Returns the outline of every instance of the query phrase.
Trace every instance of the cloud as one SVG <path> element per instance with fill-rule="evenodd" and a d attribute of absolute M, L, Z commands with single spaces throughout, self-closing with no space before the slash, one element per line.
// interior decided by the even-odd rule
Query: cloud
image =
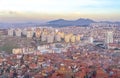
<path fill-rule="evenodd" d="M 22 14 L 20 12 L 16 11 L 0 11 L 0 15 L 17 15 Z"/>
<path fill-rule="evenodd" d="M 117 17 L 117 16 L 120 12 L 119 7 L 120 9 L 120 0 L 115 0 L 117 1 L 113 0 L 0 0 L 0 16 L 8 16 L 27 17 L 38 18 L 36 17 L 43 18 L 47 18 L 60 17 L 64 18 L 65 17 L 70 18 L 72 15 L 72 18 L 81 16 L 96 17 L 100 15 L 106 17 L 113 15 L 113 16 Z"/>
<path fill-rule="evenodd" d="M 110 8 L 108 7 L 115 9 L 114 5 L 115 6 L 120 7 L 120 1 L 118 0 L 119 2 L 112 0 L 0 0 L 1 1 L 0 4 L 0 10 L 5 10 L 20 11 L 27 11 L 40 12 L 44 12 L 48 13 L 46 12 L 53 13 L 60 13 L 64 12 L 63 13 L 67 12 L 68 14 L 68 12 L 77 11 L 84 11 L 84 9 L 88 10 L 92 8 L 94 9 L 95 8 L 99 8 L 97 9 L 101 8 L 105 9 L 106 8 Z"/>

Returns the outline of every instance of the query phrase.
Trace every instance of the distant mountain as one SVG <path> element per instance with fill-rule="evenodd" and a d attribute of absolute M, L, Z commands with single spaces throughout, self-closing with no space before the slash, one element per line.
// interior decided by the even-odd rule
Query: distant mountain
<path fill-rule="evenodd" d="M 25 23 L 0 23 L 0 29 L 15 28 L 19 28 L 30 27 L 36 27 L 44 24 L 38 23 L 27 22 Z"/>
<path fill-rule="evenodd" d="M 83 25 L 84 26 L 85 25 L 86 26 L 92 23 L 94 23 L 96 22 L 90 19 L 85 19 L 81 18 L 79 19 L 74 21 L 74 24 L 77 25 Z"/>
<path fill-rule="evenodd" d="M 120 25 L 120 22 L 113 22 L 116 24 Z"/>
<path fill-rule="evenodd" d="M 96 22 L 90 19 L 87 19 L 81 18 L 77 20 L 68 20 L 60 19 L 47 22 L 47 25 L 54 26 L 88 26 L 92 23 L 94 23 Z"/>
<path fill-rule="evenodd" d="M 73 24 L 73 21 L 66 20 L 62 19 L 57 19 L 59 20 L 55 20 L 47 22 L 47 25 L 52 26 L 69 26 Z"/>
<path fill-rule="evenodd" d="M 88 26 L 92 23 L 103 23 L 114 24 L 118 24 L 120 27 L 120 23 L 118 20 L 118 22 L 104 21 L 97 22 L 93 20 L 89 19 L 82 18 L 75 20 L 67 20 L 63 19 L 53 20 L 45 23 L 35 22 L 34 21 L 28 22 L 14 23 L 4 23 L 0 22 L 0 29 L 4 29 L 11 28 L 11 27 L 14 28 L 18 27 L 17 28 L 32 27 L 36 27 L 43 26 L 41 27 L 46 26 L 44 27 L 48 26 L 55 27 L 59 27 L 74 26 Z"/>

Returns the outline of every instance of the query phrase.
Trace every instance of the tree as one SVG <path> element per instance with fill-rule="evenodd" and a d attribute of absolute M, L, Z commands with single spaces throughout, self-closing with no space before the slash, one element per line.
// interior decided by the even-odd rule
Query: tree
<path fill-rule="evenodd" d="M 3 51 L 8 53 L 12 53 L 12 49 L 15 48 L 17 48 L 17 45 L 13 43 L 9 42 L 8 44 L 7 42 L 0 47 L 0 51 Z"/>

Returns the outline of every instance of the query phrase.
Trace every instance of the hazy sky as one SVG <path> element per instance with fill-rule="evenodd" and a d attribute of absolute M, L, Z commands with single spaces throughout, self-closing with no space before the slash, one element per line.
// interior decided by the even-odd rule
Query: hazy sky
<path fill-rule="evenodd" d="M 120 21 L 120 0 L 0 0 L 0 21 L 38 21 L 43 20 L 43 21 L 52 19 L 56 19 L 60 18 L 69 19 L 86 18 L 91 18 L 95 20 L 107 20 L 116 21 Z"/>

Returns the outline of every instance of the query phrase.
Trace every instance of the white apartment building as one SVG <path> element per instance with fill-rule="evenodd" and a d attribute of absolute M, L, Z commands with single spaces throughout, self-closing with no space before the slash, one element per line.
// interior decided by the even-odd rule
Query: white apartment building
<path fill-rule="evenodd" d="M 113 43 L 113 32 L 111 31 L 107 31 L 106 34 L 106 43 L 108 44 L 109 43 Z"/>

